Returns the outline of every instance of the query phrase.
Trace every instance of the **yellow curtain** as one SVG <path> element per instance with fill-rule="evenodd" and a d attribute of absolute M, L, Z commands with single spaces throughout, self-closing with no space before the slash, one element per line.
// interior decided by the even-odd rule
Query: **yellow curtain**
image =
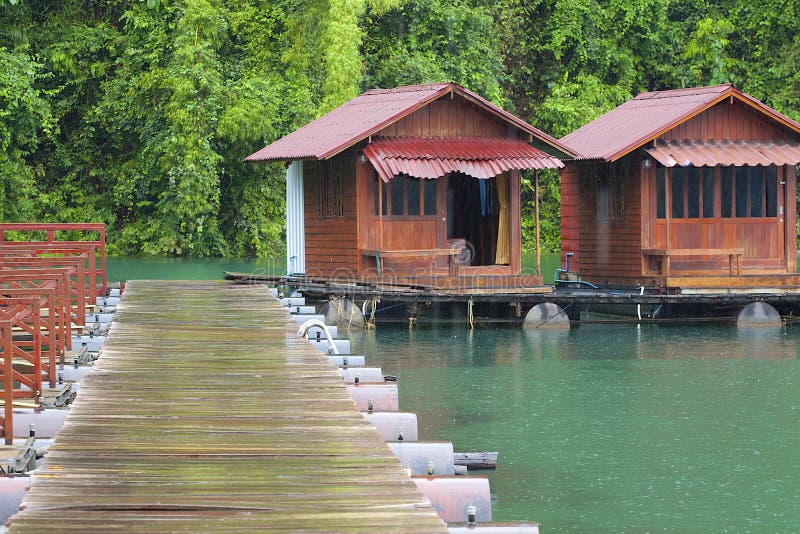
<path fill-rule="evenodd" d="M 510 260 L 509 243 L 510 245 L 509 228 L 509 181 L 508 174 L 504 173 L 496 177 L 496 186 L 499 209 L 499 214 L 497 240 L 496 255 L 495 264 L 509 264 Z"/>

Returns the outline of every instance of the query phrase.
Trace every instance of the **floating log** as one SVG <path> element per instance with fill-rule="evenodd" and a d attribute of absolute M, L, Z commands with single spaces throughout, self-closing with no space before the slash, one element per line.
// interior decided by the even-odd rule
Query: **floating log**
<path fill-rule="evenodd" d="M 496 469 L 496 467 L 498 452 L 474 452 L 462 453 L 454 452 L 454 461 L 455 465 L 465 466 L 469 469 Z"/>

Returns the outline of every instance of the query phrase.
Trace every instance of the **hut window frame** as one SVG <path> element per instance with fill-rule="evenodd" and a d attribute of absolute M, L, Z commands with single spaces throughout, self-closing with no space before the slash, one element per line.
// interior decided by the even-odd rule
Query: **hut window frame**
<path fill-rule="evenodd" d="M 761 219 L 778 217 L 778 174 L 776 165 L 762 166 L 748 166 L 729 166 L 721 167 L 720 193 L 722 206 L 721 217 L 727 219 L 732 218 L 743 219 L 748 218 Z"/>
<path fill-rule="evenodd" d="M 374 216 L 381 215 L 385 218 L 428 218 L 435 217 L 438 212 L 436 179 L 415 178 L 404 174 L 395 176 L 387 183 L 376 175 L 374 191 Z M 379 212 L 379 187 L 382 188 L 382 204 Z"/>
<path fill-rule="evenodd" d="M 669 209 L 670 219 L 713 219 L 716 215 L 716 174 L 713 168 L 707 167 L 672 167 L 668 169 L 659 164 L 656 171 L 656 218 L 662 220 L 667 218 L 667 189 L 669 189 Z"/>
<path fill-rule="evenodd" d="M 670 219 L 713 219 L 776 218 L 778 214 L 778 171 L 776 166 L 672 167 L 668 169 L 659 165 L 656 172 L 656 219 L 666 219 L 668 207 Z M 670 194 L 667 199 L 667 190 Z"/>

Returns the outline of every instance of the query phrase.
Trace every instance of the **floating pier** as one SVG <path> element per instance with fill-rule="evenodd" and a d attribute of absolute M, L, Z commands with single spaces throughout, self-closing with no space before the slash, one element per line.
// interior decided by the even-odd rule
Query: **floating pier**
<path fill-rule="evenodd" d="M 58 436 L 33 477 L 20 511 L 8 521 L 11 533 L 57 527 L 64 530 L 131 529 L 153 531 L 293 530 L 446 532 L 446 526 L 375 430 L 359 413 L 329 358 L 296 335 L 298 325 L 282 310 L 278 302 L 247 286 L 214 282 L 147 282 L 130 282 L 94 370 L 88 374 Z"/>
<path fill-rule="evenodd" d="M 764 288 L 762 277 L 738 277 L 739 286 L 709 288 L 704 287 L 669 290 L 659 287 L 620 288 L 596 286 L 578 281 L 568 284 L 562 281 L 557 285 L 519 286 L 491 285 L 443 289 L 427 285 L 324 277 L 288 276 L 226 272 L 225 278 L 240 284 L 275 284 L 295 290 L 319 301 L 351 301 L 351 308 L 364 309 L 367 322 L 408 322 L 412 325 L 427 314 L 433 323 L 450 320 L 474 322 L 524 323 L 529 311 L 540 305 L 556 306 L 563 311 L 567 325 L 580 321 L 582 311 L 627 315 L 636 322 L 656 322 L 706 317 L 733 322 L 746 307 L 754 302 L 769 305 L 785 318 L 796 317 L 800 312 L 800 276 L 784 277 L 779 285 Z M 383 314 L 396 306 L 402 306 L 403 313 Z M 752 278 L 751 286 L 745 283 Z"/>

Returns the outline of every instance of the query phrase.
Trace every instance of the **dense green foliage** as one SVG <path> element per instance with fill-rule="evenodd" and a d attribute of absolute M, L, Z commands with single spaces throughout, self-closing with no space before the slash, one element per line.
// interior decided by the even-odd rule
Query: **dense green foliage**
<path fill-rule="evenodd" d="M 725 82 L 731 82 L 793 118 L 800 117 L 800 1 L 741 0 L 229 0 L 0 0 L 0 220 L 105 221 L 113 252 L 133 254 L 263 256 L 280 252 L 283 232 L 283 167 L 243 164 L 244 156 L 370 87 L 451 80 L 466 86 L 559 138 L 641 91 Z M 549 250 L 558 248 L 558 175 L 542 175 L 542 243 Z M 533 244 L 532 191 L 524 186 L 523 239 L 527 249 Z"/>

